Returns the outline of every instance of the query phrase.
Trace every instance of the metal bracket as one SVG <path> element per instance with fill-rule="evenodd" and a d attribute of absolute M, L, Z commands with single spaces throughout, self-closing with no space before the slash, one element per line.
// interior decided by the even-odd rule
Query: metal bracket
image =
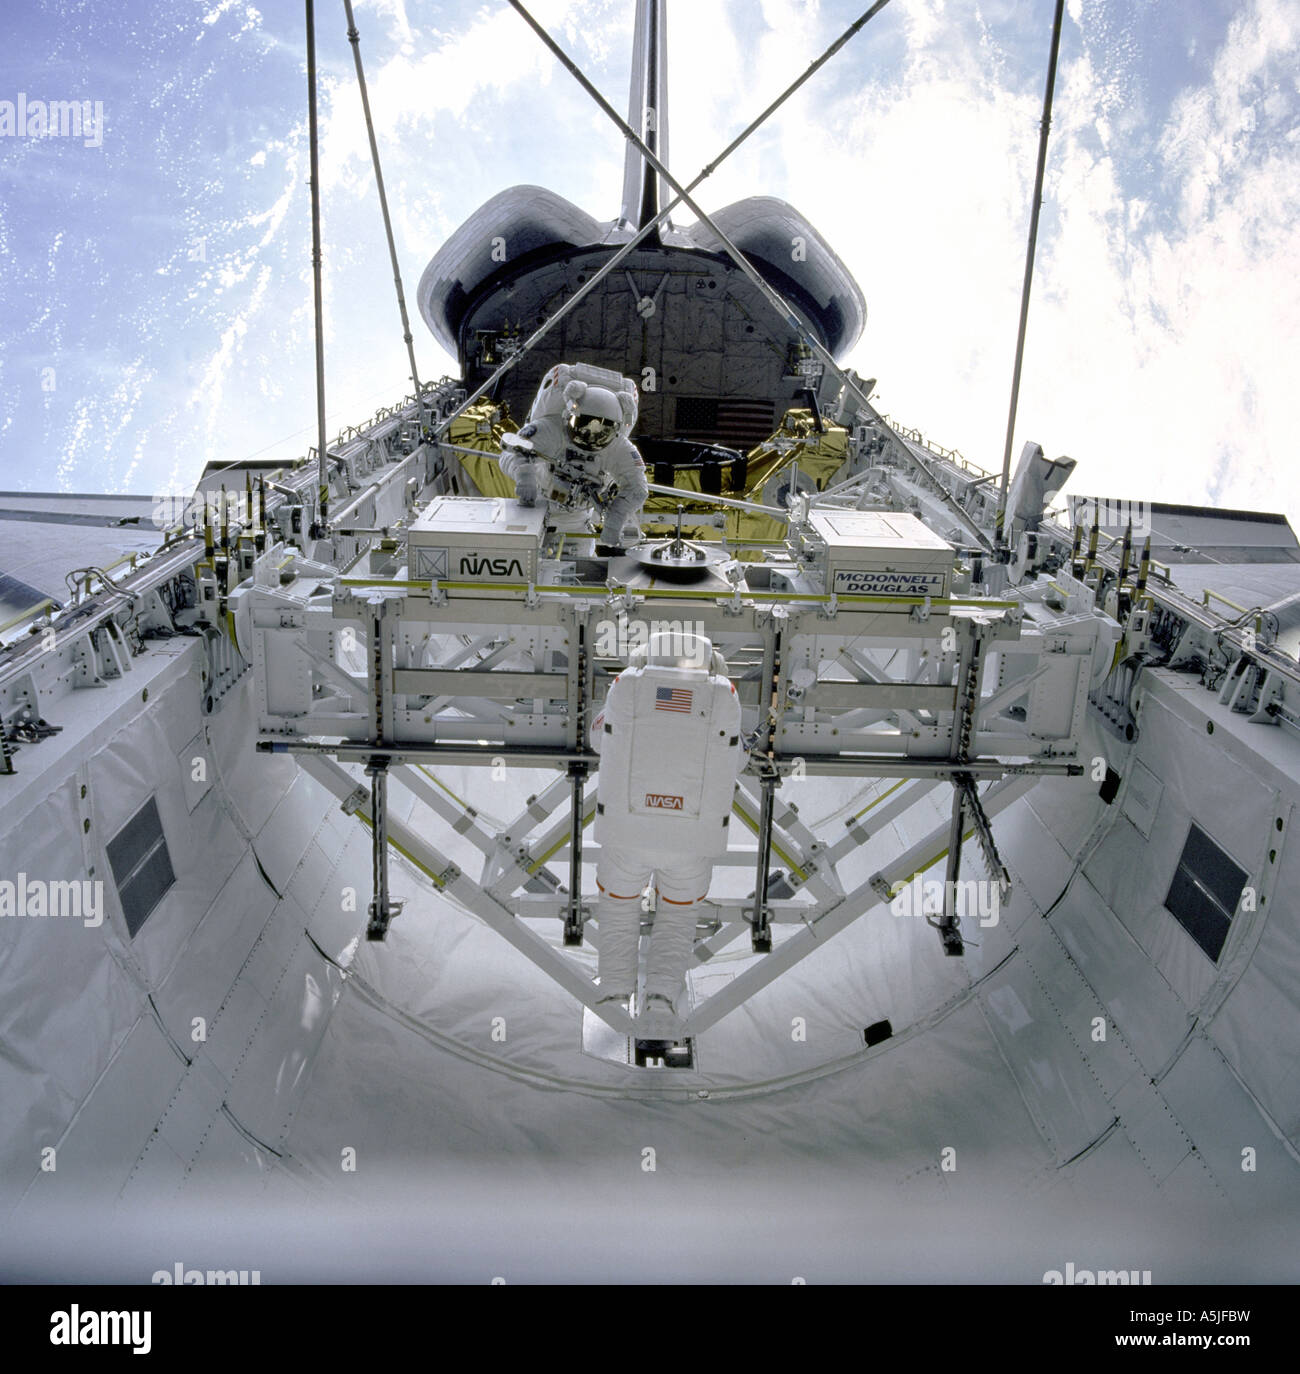
<path fill-rule="evenodd" d="M 383 941 L 393 918 L 400 913 L 402 903 L 389 898 L 387 857 L 388 839 L 387 793 L 388 771 L 388 760 L 379 759 L 367 766 L 366 773 L 373 778 L 371 797 L 372 827 L 372 870 L 373 896 L 368 908 L 368 920 L 366 939 L 374 941 Z"/>
<path fill-rule="evenodd" d="M 569 898 L 564 924 L 564 945 L 569 946 L 581 946 L 586 912 L 582 900 L 582 852 L 584 796 L 588 767 L 584 762 L 569 763 L 568 772 L 571 784 L 570 845 L 569 872 Z"/>

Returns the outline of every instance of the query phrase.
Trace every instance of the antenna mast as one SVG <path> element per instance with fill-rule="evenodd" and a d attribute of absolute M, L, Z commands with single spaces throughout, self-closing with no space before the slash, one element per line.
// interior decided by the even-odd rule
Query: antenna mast
<path fill-rule="evenodd" d="M 318 150 L 314 0 L 305 0 L 306 17 L 307 67 L 309 113 L 310 186 L 312 226 L 312 256 L 314 297 L 316 391 L 317 395 L 319 524 L 322 534 L 328 525 L 328 482 L 326 426 L 325 420 L 323 318 L 320 215 L 318 172 Z"/>
<path fill-rule="evenodd" d="M 1037 162 L 1019 320 L 1018 334 L 995 527 L 995 544 L 1002 549 L 1011 456 L 1026 335 L 1027 321 L 1043 186 L 1055 80 L 1063 16 L 1064 0 L 1056 0 L 1055 12 L 1041 123 Z"/>
<path fill-rule="evenodd" d="M 348 25 L 347 36 L 353 48 L 357 78 L 361 97 L 378 193 L 393 272 L 404 342 L 407 349 L 411 375 L 417 400 L 421 397 L 421 388 L 413 346 L 413 339 L 402 284 L 400 270 L 372 118 L 359 44 L 359 32 L 356 27 L 351 0 L 344 0 Z"/>

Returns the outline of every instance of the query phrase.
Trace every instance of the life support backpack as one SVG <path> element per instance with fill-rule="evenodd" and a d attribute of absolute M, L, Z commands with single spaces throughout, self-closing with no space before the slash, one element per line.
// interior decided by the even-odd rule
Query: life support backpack
<path fill-rule="evenodd" d="M 623 416 L 623 435 L 628 434 L 635 424 L 639 408 L 638 392 L 634 381 L 615 371 L 587 363 L 562 363 L 554 366 L 545 374 L 533 402 L 528 419 L 534 423 L 546 417 L 562 417 L 569 399 L 579 399 L 586 386 L 598 386 L 613 392 L 618 399 Z"/>
<path fill-rule="evenodd" d="M 725 851 L 735 784 L 744 763 L 739 702 L 730 680 L 705 669 L 651 665 L 628 669 L 612 684 L 601 715 L 598 739 L 600 756 L 595 837 L 602 846 L 642 851 L 668 865 L 676 855 L 717 856 Z"/>

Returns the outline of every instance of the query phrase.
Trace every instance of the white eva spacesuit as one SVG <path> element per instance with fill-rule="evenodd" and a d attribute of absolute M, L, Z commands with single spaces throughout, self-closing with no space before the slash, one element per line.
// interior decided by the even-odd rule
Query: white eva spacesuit
<path fill-rule="evenodd" d="M 647 957 L 643 1015 L 650 1033 L 678 1014 L 694 941 L 699 903 L 708 893 L 714 860 L 725 853 L 735 784 L 745 762 L 738 697 L 708 639 L 688 633 L 655 635 L 613 684 L 592 729 L 592 745 L 600 752 L 595 837 L 601 848 L 597 866 L 600 1000 L 626 1001 L 636 989 L 642 892 L 653 873 L 658 897 Z"/>
<path fill-rule="evenodd" d="M 559 364 L 545 374 L 524 428 L 503 438 L 499 468 L 515 483 L 518 500 L 529 506 L 541 498 L 564 520 L 564 511 L 576 515 L 575 530 L 585 525 L 595 507 L 603 513 L 602 544 L 619 550 L 639 541 L 640 512 L 648 493 L 644 463 L 627 436 L 636 420 L 638 407 L 635 383 L 617 373 L 588 364 Z"/>

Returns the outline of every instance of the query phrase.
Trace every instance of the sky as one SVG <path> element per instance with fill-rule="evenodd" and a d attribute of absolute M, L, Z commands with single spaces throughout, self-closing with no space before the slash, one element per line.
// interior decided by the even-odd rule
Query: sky
<path fill-rule="evenodd" d="M 189 490 L 208 460 L 300 456 L 315 439 L 303 5 L 290 0 L 32 1 L 8 16 L 0 70 L 0 489 L 157 493 Z M 1293 456 L 1291 374 L 1300 355 L 1300 0 L 1067 0 L 1015 451 L 1029 438 L 1079 463 L 1067 492 L 1283 511 L 1300 523 L 1300 465 Z M 854 273 L 868 301 L 867 328 L 845 362 L 876 381 L 880 409 L 989 469 L 1001 462 L 1053 0 L 894 0 L 695 194 L 707 211 L 752 194 L 776 195 L 803 210 Z M 431 254 L 481 202 L 513 183 L 545 184 L 604 221 L 618 213 L 622 139 L 505 1 L 354 0 L 408 301 Z M 341 2 L 317 1 L 328 401 L 330 432 L 398 399 L 410 385 Z M 861 0 L 669 0 L 670 167 L 690 178 L 867 6 Z M 620 110 L 626 105 L 632 0 L 538 0 L 529 7 Z M 83 135 L 35 136 L 17 126 L 20 101 L 90 101 Z M 422 376 L 455 371 L 417 316 L 413 323 Z"/>

